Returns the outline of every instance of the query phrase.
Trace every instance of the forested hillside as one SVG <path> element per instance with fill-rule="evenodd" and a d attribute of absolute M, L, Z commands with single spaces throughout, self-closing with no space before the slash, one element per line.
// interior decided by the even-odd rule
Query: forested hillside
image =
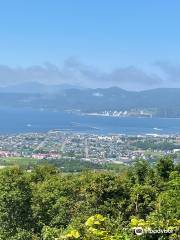
<path fill-rule="evenodd" d="M 180 165 L 174 165 L 172 159 L 167 157 L 159 160 L 156 165 L 152 167 L 145 161 L 138 161 L 131 167 L 118 172 L 100 171 L 90 171 L 72 174 L 73 173 L 62 173 L 57 169 L 50 166 L 38 166 L 31 172 L 24 171 L 17 167 L 11 167 L 0 170 L 0 240 L 55 240 L 65 239 L 100 240 L 157 239 L 178 239 L 178 230 L 180 222 Z M 136 227 L 142 227 L 144 233 L 138 236 L 134 232 Z M 158 229 L 159 233 L 152 233 Z M 164 229 L 167 233 L 161 233 Z"/>
<path fill-rule="evenodd" d="M 175 89 L 173 88 L 156 89 L 144 91 L 134 92 L 136 91 L 127 91 L 117 87 L 106 88 L 88 89 L 78 89 L 72 88 L 68 89 L 60 88 L 56 88 L 55 87 L 56 91 L 45 92 L 41 91 L 34 91 L 24 92 L 20 88 L 19 93 L 14 86 L 15 91 L 13 93 L 13 89 L 10 89 L 11 92 L 0 92 L 0 107 L 24 107 L 49 109 L 53 110 L 55 109 L 59 111 L 68 110 L 79 110 L 82 112 L 91 112 L 114 111 L 146 111 L 150 112 L 153 116 L 164 117 L 180 117 L 180 88 Z M 51 89 L 51 86 L 48 87 L 46 86 L 47 89 Z"/>

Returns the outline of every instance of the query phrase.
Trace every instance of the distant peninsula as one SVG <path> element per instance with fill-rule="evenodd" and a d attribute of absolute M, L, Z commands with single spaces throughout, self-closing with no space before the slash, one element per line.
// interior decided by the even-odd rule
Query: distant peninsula
<path fill-rule="evenodd" d="M 79 89 L 72 86 L 65 87 L 57 86 L 59 87 L 38 85 L 38 89 L 31 86 L 31 89 L 28 87 L 17 86 L 13 88 L 0 88 L 0 107 L 14 107 L 19 108 L 26 107 L 51 110 L 56 111 L 73 111 L 91 115 L 96 114 L 104 116 L 123 117 L 129 116 L 138 117 L 152 117 L 175 118 L 180 118 L 180 88 L 162 88 L 136 92 L 137 91 L 128 91 L 117 87 L 92 89 L 88 88 Z"/>

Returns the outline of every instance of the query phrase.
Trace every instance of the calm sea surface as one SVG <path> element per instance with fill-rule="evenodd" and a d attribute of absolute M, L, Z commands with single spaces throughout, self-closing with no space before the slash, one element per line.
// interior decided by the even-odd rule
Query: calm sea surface
<path fill-rule="evenodd" d="M 0 134 L 9 133 L 37 132 L 42 132 L 54 129 L 57 129 L 65 131 L 80 132 L 100 134 L 109 134 L 113 133 L 130 134 L 180 134 L 180 119 L 172 119 L 150 118 L 116 118 L 112 117 L 92 116 L 83 116 L 75 114 L 66 113 L 62 112 L 44 111 L 28 109 L 20 109 L 0 108 Z"/>

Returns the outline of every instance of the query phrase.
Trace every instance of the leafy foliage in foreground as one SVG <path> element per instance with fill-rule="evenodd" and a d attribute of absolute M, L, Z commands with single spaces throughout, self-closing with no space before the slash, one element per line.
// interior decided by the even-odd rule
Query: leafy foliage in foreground
<path fill-rule="evenodd" d="M 0 171 L 0 240 L 53 240 L 57 239 L 108 240 L 147 239 L 178 239 L 178 231 L 180 215 L 180 166 L 174 165 L 171 158 L 166 157 L 160 160 L 156 166 L 152 167 L 145 161 L 139 161 L 128 170 L 120 173 L 114 172 L 98 172 L 93 171 L 74 174 L 61 173 L 56 169 L 50 166 L 38 166 L 31 173 L 21 170 L 19 167 L 7 168 Z M 139 236 L 134 235 L 134 228 L 141 227 L 145 232 Z M 152 230 L 167 230 L 167 233 L 158 232 L 154 233 L 150 232 Z"/>

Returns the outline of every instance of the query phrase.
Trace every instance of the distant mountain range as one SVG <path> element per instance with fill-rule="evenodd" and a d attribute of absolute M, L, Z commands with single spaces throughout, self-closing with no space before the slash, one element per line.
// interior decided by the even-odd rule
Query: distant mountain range
<path fill-rule="evenodd" d="M 139 110 L 151 112 L 153 116 L 164 117 L 180 117 L 180 89 L 173 89 L 169 88 L 148 90 L 139 92 L 127 91 L 117 87 L 90 89 L 81 89 L 71 85 L 48 86 L 34 83 L 33 84 L 19 85 L 0 89 L 0 107 L 28 107 L 50 109 L 57 110 L 63 110 L 78 111 L 85 113 L 92 113 L 94 112 L 99 113 L 105 111 L 122 111 Z"/>
<path fill-rule="evenodd" d="M 26 82 L 21 84 L 13 85 L 5 87 L 0 87 L 0 93 L 31 93 L 29 94 L 36 93 L 55 93 L 63 90 L 75 88 L 77 89 L 81 89 L 81 88 L 74 85 L 67 84 L 53 85 L 47 85 L 35 82 Z"/>

